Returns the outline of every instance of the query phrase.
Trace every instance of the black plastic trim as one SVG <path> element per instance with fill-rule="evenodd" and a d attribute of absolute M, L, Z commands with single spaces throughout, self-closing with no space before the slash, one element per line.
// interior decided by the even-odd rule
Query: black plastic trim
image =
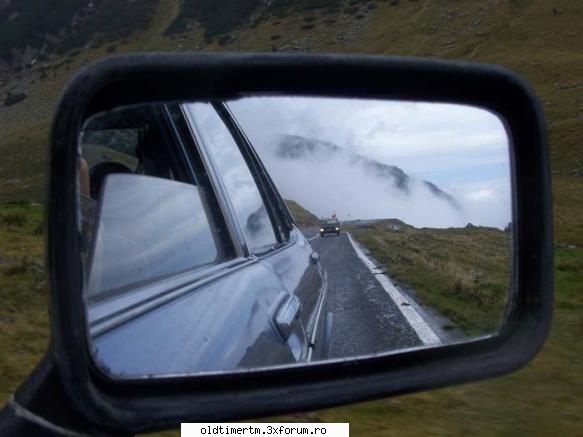
<path fill-rule="evenodd" d="M 82 70 L 68 86 L 61 100 L 53 123 L 50 158 L 48 266 L 50 273 L 52 328 L 52 353 L 67 394 L 82 414 L 90 421 L 123 431 L 142 432 L 175 427 L 182 421 L 229 420 L 325 407 L 379 397 L 423 390 L 505 374 L 526 365 L 542 347 L 549 329 L 552 310 L 552 240 L 550 174 L 545 120 L 539 103 L 529 86 L 515 74 L 499 67 L 448 61 L 387 57 L 329 55 L 251 54 L 142 54 L 117 56 L 98 62 Z M 312 364 L 308 366 L 224 375 L 141 381 L 108 381 L 97 377 L 91 367 L 86 341 L 86 323 L 81 290 L 82 283 L 77 212 L 78 134 L 84 120 L 92 114 L 118 106 L 145 102 L 226 99 L 259 94 L 336 96 L 459 103 L 482 107 L 495 112 L 505 119 L 511 136 L 515 190 L 515 228 L 516 238 L 515 303 L 499 335 L 470 343 L 409 351 L 366 359 Z"/>

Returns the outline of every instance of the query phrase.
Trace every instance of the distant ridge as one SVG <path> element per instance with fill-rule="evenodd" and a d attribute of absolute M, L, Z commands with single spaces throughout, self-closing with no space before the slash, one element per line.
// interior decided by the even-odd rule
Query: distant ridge
<path fill-rule="evenodd" d="M 411 185 L 415 179 L 397 166 L 385 164 L 349 151 L 332 143 L 304 137 L 304 136 L 284 134 L 279 137 L 275 152 L 276 157 L 287 160 L 309 159 L 325 159 L 331 156 L 339 156 L 343 155 L 347 157 L 352 165 L 361 165 L 369 172 L 379 177 L 390 181 L 394 187 L 406 194 L 410 194 Z M 457 210 L 461 207 L 456 199 L 433 183 L 428 181 L 420 181 L 428 188 L 433 195 L 446 201 Z"/>

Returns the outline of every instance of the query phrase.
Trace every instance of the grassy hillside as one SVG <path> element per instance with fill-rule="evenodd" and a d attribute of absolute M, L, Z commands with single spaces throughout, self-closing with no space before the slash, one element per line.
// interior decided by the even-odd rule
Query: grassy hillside
<path fill-rule="evenodd" d="M 490 334 L 498 330 L 503 317 L 510 291 L 510 278 L 512 258 L 511 234 L 494 228 L 475 227 L 440 229 L 424 228 L 418 229 L 393 220 L 385 220 L 374 223 L 347 226 L 346 230 L 352 233 L 386 269 L 388 275 L 402 285 L 412 290 L 422 303 L 437 310 L 470 336 Z"/>
<path fill-rule="evenodd" d="M 314 227 L 319 226 L 320 221 L 317 216 L 312 213 L 301 206 L 296 202 L 292 200 L 285 200 L 286 203 L 291 213 L 294 218 L 296 223 L 299 228 L 303 228 Z"/>
<path fill-rule="evenodd" d="M 154 0 L 149 18 L 108 40 L 89 35 L 80 46 L 53 55 L 19 71 L 3 71 L 0 63 L 0 201 L 42 198 L 43 171 L 50 121 L 56 102 L 67 80 L 83 65 L 112 53 L 162 50 L 177 51 L 290 51 L 385 54 L 461 59 L 500 64 L 516 71 L 530 81 L 542 102 L 549 123 L 555 211 L 556 269 L 557 304 L 551 336 L 543 351 L 528 368 L 505 378 L 453 388 L 278 419 L 274 420 L 350 421 L 352 435 L 546 435 L 550 434 L 579 435 L 583 427 L 579 406 L 583 395 L 583 248 L 583 86 L 583 2 L 576 0 L 437 0 L 339 1 L 340 6 L 305 10 L 306 2 L 282 1 L 290 4 L 263 14 L 261 7 L 230 22 L 217 33 L 208 32 L 208 23 L 198 15 L 185 13 L 180 0 Z M 2 213 L 27 216 L 24 222 L 16 217 L 0 228 L 0 368 L 0 400 L 4 400 L 33 365 L 46 344 L 48 326 L 41 264 L 42 240 L 35 230 L 40 219 L 38 207 L 3 203 Z M 9 93 L 25 93 L 26 99 L 7 107 L 3 104 Z M 97 21 L 93 30 L 107 24 Z M 237 2 L 222 2 L 222 8 Z"/>
<path fill-rule="evenodd" d="M 513 0 L 466 0 L 459 2 L 444 0 L 393 1 L 365 2 L 346 1 L 336 8 L 324 7 L 306 11 L 302 5 L 260 13 L 260 9 L 227 25 L 228 32 L 212 37 L 208 37 L 208 23 L 196 21 L 181 9 L 178 0 L 158 0 L 148 30 L 138 29 L 110 44 L 88 47 L 38 63 L 30 69 L 10 73 L 4 80 L 0 79 L 0 97 L 5 97 L 10 90 L 24 90 L 29 97 L 10 107 L 0 106 L 0 151 L 13 165 L 0 166 L 0 181 L 23 180 L 23 184 L 0 184 L 0 196 L 17 197 L 30 196 L 40 181 L 38 174 L 42 166 L 42 151 L 46 146 L 47 129 L 54 106 L 65 83 L 79 67 L 110 52 L 157 50 L 185 51 L 190 50 L 347 52 L 441 57 L 497 63 L 509 67 L 528 79 L 541 99 L 549 122 L 556 205 L 556 236 L 559 243 L 583 245 L 583 145 L 580 139 L 583 134 L 583 35 L 580 24 L 583 20 L 583 3 L 576 0 Z M 172 34 L 166 32 L 177 19 L 185 21 L 184 32 Z"/>
<path fill-rule="evenodd" d="M 42 208 L 38 205 L 31 205 L 27 203 L 0 203 L 0 351 L 0 402 L 5 402 L 10 394 L 35 365 L 46 348 L 48 340 L 47 296 L 43 265 Z"/>

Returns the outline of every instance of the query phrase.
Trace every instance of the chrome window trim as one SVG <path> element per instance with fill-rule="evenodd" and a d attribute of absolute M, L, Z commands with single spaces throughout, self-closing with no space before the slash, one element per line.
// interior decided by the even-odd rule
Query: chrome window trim
<path fill-rule="evenodd" d="M 289 217 L 284 214 L 280 209 L 287 211 L 287 206 L 282 207 L 285 203 L 268 174 L 255 149 L 233 113 L 229 107 L 227 101 L 221 101 L 218 105 L 221 111 L 219 114 L 227 126 L 228 130 L 234 130 L 238 133 L 234 138 L 243 155 L 253 161 L 253 166 L 250 170 L 254 178 L 260 180 L 260 184 L 256 181 L 272 224 L 274 232 L 279 243 L 275 248 L 285 244 L 290 238 L 293 220 L 290 222 Z M 281 225 L 285 225 L 288 229 L 287 239 Z"/>
<path fill-rule="evenodd" d="M 255 258 L 237 258 L 223 263 L 202 268 L 153 282 L 147 284 L 91 304 L 87 301 L 87 307 L 89 326 L 89 337 L 94 338 L 112 330 L 117 327 L 184 295 L 256 262 Z"/>
<path fill-rule="evenodd" d="M 317 310 L 314 318 L 308 322 L 308 328 L 311 328 L 311 336 L 309 342 L 309 347 L 308 354 L 306 359 L 307 363 L 312 361 L 313 353 L 316 346 L 316 340 L 318 336 L 321 317 L 322 317 L 324 304 L 326 302 L 328 287 L 327 277 L 327 273 L 325 270 L 322 276 L 323 280 L 319 300 L 317 306 Z"/>
<path fill-rule="evenodd" d="M 250 254 L 243 232 L 218 171 L 206 148 L 207 147 L 203 140 L 198 127 L 190 112 L 187 108 L 187 104 L 181 104 L 180 108 L 194 139 L 195 145 L 210 178 L 214 193 L 228 228 L 229 234 L 234 244 L 235 250 L 237 257 L 246 257 Z M 216 110 L 211 105 L 213 111 Z M 210 104 L 209 102 L 204 102 Z"/>

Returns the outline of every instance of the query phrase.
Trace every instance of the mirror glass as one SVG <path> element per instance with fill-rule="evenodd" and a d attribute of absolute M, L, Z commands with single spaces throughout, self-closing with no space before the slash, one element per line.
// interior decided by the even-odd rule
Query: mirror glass
<path fill-rule="evenodd" d="M 496 334 L 503 324 L 512 296 L 512 193 L 508 135 L 502 120 L 484 109 L 456 104 L 305 97 L 249 97 L 233 101 L 155 103 L 124 107 L 95 115 L 86 121 L 80 138 L 79 179 L 79 215 L 88 339 L 95 363 L 112 378 L 132 378 L 237 371 L 386 354 L 469 341 Z"/>

